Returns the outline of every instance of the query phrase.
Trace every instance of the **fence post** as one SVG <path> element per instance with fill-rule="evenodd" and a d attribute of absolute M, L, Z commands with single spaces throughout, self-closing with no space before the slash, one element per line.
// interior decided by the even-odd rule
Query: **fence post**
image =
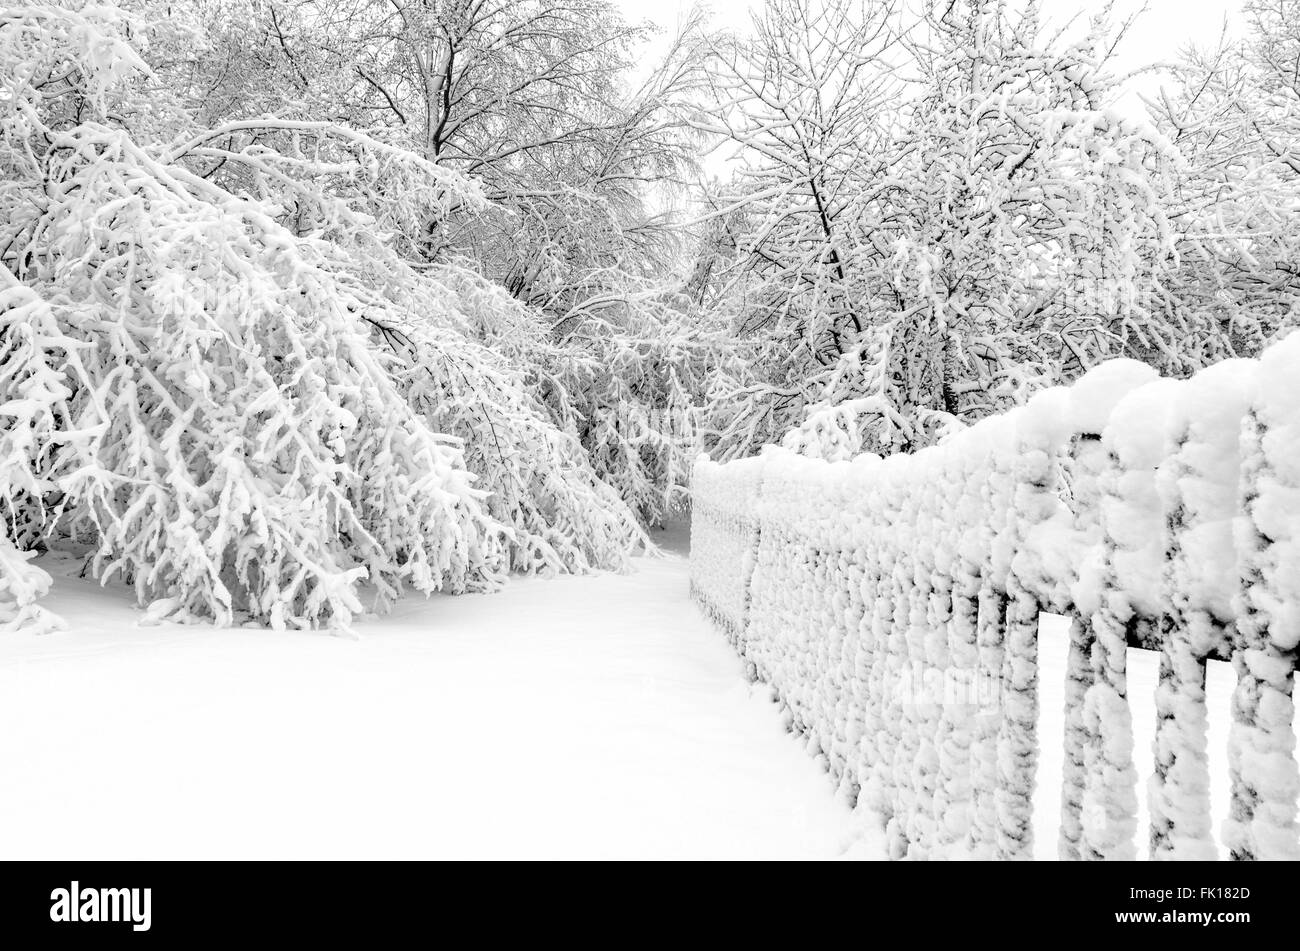
<path fill-rule="evenodd" d="M 1242 424 L 1242 509 L 1247 517 L 1240 536 L 1239 557 L 1242 583 L 1236 607 L 1238 618 L 1233 658 L 1238 680 L 1233 696 L 1229 756 L 1231 779 L 1230 815 L 1224 830 L 1225 843 L 1233 860 L 1264 859 L 1294 859 L 1300 856 L 1296 840 L 1296 794 L 1300 787 L 1295 756 L 1293 685 L 1296 651 L 1281 649 L 1270 635 L 1270 612 L 1278 608 L 1271 574 L 1278 570 L 1273 539 L 1262 530 L 1260 522 L 1270 519 L 1265 500 L 1264 474 L 1276 481 L 1264 449 L 1261 421 L 1253 408 Z"/>
<path fill-rule="evenodd" d="M 1095 745 L 1096 739 L 1087 727 L 1084 710 L 1086 694 L 1095 681 L 1091 657 L 1093 634 L 1088 621 L 1077 615 L 1072 618 L 1069 635 L 1064 702 L 1064 750 L 1061 827 L 1057 854 L 1061 860 L 1079 860 L 1082 856 L 1082 812 L 1087 771 L 1085 760 L 1088 748 Z"/>
<path fill-rule="evenodd" d="M 1209 620 L 1203 612 L 1185 613 L 1175 606 L 1173 613 L 1162 618 L 1159 681 L 1156 693 L 1156 725 L 1153 775 L 1149 790 L 1151 858 L 1156 859 L 1213 859 L 1215 855 L 1210 826 L 1209 771 L 1207 749 L 1206 669 L 1204 656 L 1194 650 L 1187 625 L 1208 626 Z"/>
<path fill-rule="evenodd" d="M 947 469 L 949 480 L 963 488 L 952 509 L 945 514 L 944 538 L 948 551 L 947 570 L 951 577 L 946 622 L 943 626 L 946 652 L 946 668 L 952 675 L 944 685 L 943 708 L 938 732 L 940 785 L 931 811 L 938 831 L 937 857 L 946 858 L 966 848 L 973 824 L 974 743 L 981 707 L 978 642 L 981 560 L 969 557 L 972 551 L 978 552 L 984 537 L 970 538 L 968 526 L 979 518 L 980 484 L 974 477 L 975 466 L 957 457 Z"/>
<path fill-rule="evenodd" d="M 1036 732 L 1038 705 L 1037 693 L 1038 625 L 1039 610 L 1037 602 L 1013 574 L 1008 577 L 1008 599 L 1006 603 L 1005 641 L 1002 671 L 1002 721 L 997 740 L 999 772 L 995 799 L 998 821 L 996 858 L 1004 859 L 1029 859 L 1033 858 L 1032 801 L 1038 754 Z"/>
<path fill-rule="evenodd" d="M 979 675 L 982 686 L 992 687 L 991 710 L 984 711 L 977 720 L 972 743 L 972 820 L 966 849 L 974 859 L 992 859 L 997 841 L 997 812 L 994 795 L 998 780 L 997 745 L 1001 711 L 1001 675 L 1007 601 L 1005 594 L 995 589 L 986 573 L 981 579 L 977 615 L 977 646 Z"/>

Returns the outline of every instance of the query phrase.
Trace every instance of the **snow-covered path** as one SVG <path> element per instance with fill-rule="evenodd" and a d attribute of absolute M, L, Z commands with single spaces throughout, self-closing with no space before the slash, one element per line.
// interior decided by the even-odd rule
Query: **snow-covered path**
<path fill-rule="evenodd" d="M 855 839 L 853 817 L 834 799 L 827 778 L 783 728 L 778 709 L 744 681 L 739 660 L 689 602 L 683 557 L 641 561 L 635 574 L 517 581 L 497 595 L 406 599 L 392 616 L 360 625 L 361 638 L 172 626 L 142 627 L 124 592 L 65 578 L 47 602 L 73 624 L 69 633 L 0 637 L 0 858 L 834 857 Z"/>

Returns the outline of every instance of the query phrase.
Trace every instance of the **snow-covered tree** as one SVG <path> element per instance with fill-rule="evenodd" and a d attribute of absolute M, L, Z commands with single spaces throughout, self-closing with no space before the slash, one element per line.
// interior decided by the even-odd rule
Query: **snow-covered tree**
<path fill-rule="evenodd" d="M 210 83 L 222 91 L 203 112 L 219 150 L 259 148 L 278 136 L 260 120 L 266 111 L 307 119 L 339 116 L 376 139 L 475 180 L 485 202 L 443 200 L 416 208 L 406 199 L 407 183 L 396 183 L 374 197 L 401 204 L 407 213 L 382 218 L 403 258 L 441 276 L 462 267 L 500 286 L 526 309 L 493 298 L 489 306 L 514 316 L 489 318 L 480 342 L 513 365 L 531 400 L 546 408 L 554 425 L 578 437 L 596 470 L 647 522 L 656 522 L 681 502 L 691 445 L 685 406 L 701 388 L 690 362 L 701 363 L 679 308 L 678 236 L 671 224 L 672 191 L 694 159 L 677 107 L 696 82 L 698 19 L 690 18 L 648 71 L 632 60 L 651 32 L 644 24 L 630 24 L 605 0 L 572 3 L 466 0 L 439 5 L 319 2 L 241 5 L 237 0 L 189 0 L 212 48 L 166 64 L 170 78 L 195 94 Z M 210 173 L 220 180 L 235 170 L 211 152 Z M 466 309 L 479 314 L 481 300 L 466 301 Z"/>
<path fill-rule="evenodd" d="M 1079 41 L 1054 41 L 1041 30 L 1035 3 L 1017 17 L 995 2 L 940 4 L 926 21 L 930 35 L 917 42 L 926 91 L 911 109 L 898 174 L 907 184 L 906 196 L 889 213 L 900 225 L 880 233 L 873 213 L 862 216 L 867 240 L 891 242 L 893 275 L 888 288 L 898 301 L 888 329 L 886 393 L 901 413 L 927 431 L 929 414 L 969 420 L 1017 402 L 1037 385 L 1073 378 L 1104 357 L 1171 347 L 1172 331 L 1150 307 L 1159 290 L 1169 242 L 1161 196 L 1167 153 L 1162 142 L 1111 107 L 1115 89 L 1104 62 L 1113 38 L 1105 22 L 1097 22 Z"/>
<path fill-rule="evenodd" d="M 5 618 L 30 617 L 41 575 L 25 570 L 20 550 L 67 533 L 90 545 L 89 568 L 98 578 L 124 577 L 155 616 L 346 626 L 362 608 L 362 587 L 383 608 L 408 585 L 422 591 L 492 587 L 508 569 L 615 567 L 644 540 L 635 516 L 592 466 L 583 445 L 544 409 L 529 373 L 483 345 L 490 322 L 505 323 L 519 306 L 500 293 L 483 316 L 473 280 L 453 267 L 423 274 L 400 257 L 412 224 L 484 204 L 480 189 L 461 175 L 354 126 L 302 115 L 224 116 L 212 126 L 156 82 L 189 34 L 157 7 L 84 7 L 76 3 L 9 10 L 0 17 L 0 130 L 6 176 L 0 199 L 6 217 L 0 255 L 6 269 L 4 406 L 23 421 L 4 446 L 6 535 Z"/>
<path fill-rule="evenodd" d="M 5 422 L 0 438 L 0 515 L 4 520 L 5 533 L 0 537 L 0 628 L 46 630 L 60 626 L 57 619 L 35 603 L 52 583 L 48 573 L 29 563 L 36 553 L 33 548 L 44 535 L 57 507 L 57 484 L 49 477 L 61 442 L 78 438 L 69 428 L 69 376 L 84 383 L 79 342 L 64 334 L 47 303 L 0 266 L 0 418 Z"/>
<path fill-rule="evenodd" d="M 890 451 L 918 449 L 956 426 L 1012 406 L 1043 385 L 1070 380 L 1109 355 L 1126 354 L 1164 365 L 1177 365 L 1185 331 L 1169 319 L 1165 282 L 1173 251 L 1166 206 L 1176 154 L 1162 137 L 1112 107 L 1118 88 L 1106 65 L 1117 32 L 1100 20 L 1074 40 L 1044 31 L 1034 2 L 1019 13 L 991 0 L 932 4 L 914 21 L 886 6 L 804 0 L 773 0 L 752 43 L 727 62 L 735 91 L 710 121 L 740 147 L 743 164 L 730 194 L 709 201 L 725 224 L 713 242 L 730 241 L 738 264 L 716 279 L 716 296 L 732 313 L 749 372 L 721 380 L 716 439 L 723 454 L 744 453 L 793 429 L 788 445 L 820 456 L 844 446 Z"/>
<path fill-rule="evenodd" d="M 1185 370 L 1233 356 L 1254 357 L 1271 341 L 1294 328 L 1300 281 L 1295 266 L 1300 208 L 1300 88 L 1294 67 L 1300 51 L 1300 5 L 1293 0 L 1250 0 L 1243 6 L 1248 35 L 1233 42 L 1225 36 L 1211 49 L 1189 48 L 1174 72 L 1174 82 L 1150 103 L 1156 122 L 1185 159 L 1172 208 L 1180 261 L 1175 279 L 1170 281 L 1169 320 L 1176 326 L 1193 330 L 1178 351 Z"/>
<path fill-rule="evenodd" d="M 701 301 L 725 314 L 741 344 L 741 363 L 717 375 L 709 439 L 723 456 L 745 454 L 782 436 L 841 374 L 841 361 L 859 362 L 881 306 L 872 293 L 871 278 L 879 266 L 874 250 L 856 241 L 856 204 L 862 191 L 888 169 L 889 122 L 896 107 L 897 86 L 882 55 L 894 39 L 891 7 L 867 0 L 769 0 L 754 17 L 752 35 L 717 38 L 712 45 L 710 106 L 693 119 L 695 126 L 721 138 L 737 166 L 730 180 L 710 191 L 703 206 L 710 233 L 697 266 Z"/>

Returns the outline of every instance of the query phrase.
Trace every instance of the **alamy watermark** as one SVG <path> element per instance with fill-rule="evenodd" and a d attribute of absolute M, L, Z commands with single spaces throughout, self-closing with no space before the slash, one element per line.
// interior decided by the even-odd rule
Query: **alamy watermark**
<path fill-rule="evenodd" d="M 987 717 L 998 715 L 1001 711 L 1002 684 L 999 675 L 986 670 L 951 667 L 941 668 L 913 662 L 889 674 L 886 693 L 899 707 L 926 707 Z"/>
<path fill-rule="evenodd" d="M 51 900 L 50 919 L 55 922 L 129 922 L 136 932 L 149 931 L 151 924 L 151 888 L 84 888 L 75 879 L 68 888 L 55 888 L 50 895 Z"/>

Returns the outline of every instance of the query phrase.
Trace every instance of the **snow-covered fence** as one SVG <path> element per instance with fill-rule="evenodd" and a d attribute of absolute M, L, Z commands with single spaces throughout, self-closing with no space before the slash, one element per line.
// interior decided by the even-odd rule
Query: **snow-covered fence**
<path fill-rule="evenodd" d="M 1042 611 L 1071 617 L 1064 738 L 1065 768 L 1059 853 L 1065 859 L 1135 858 L 1136 776 L 1126 678 L 1127 646 L 1141 643 L 1161 651 L 1154 776 L 1149 786 L 1150 848 L 1156 858 L 1212 858 L 1204 660 L 1232 659 L 1237 673 L 1230 736 L 1231 804 L 1223 840 L 1232 858 L 1298 858 L 1296 816 L 1300 779 L 1294 757 L 1292 682 L 1300 630 L 1300 334 L 1253 360 L 1226 361 L 1183 381 L 1158 379 L 1147 366 L 1123 359 L 1102 365 L 1071 386 L 1042 391 L 1023 408 L 979 424 L 917 454 L 827 461 L 772 448 L 759 457 L 718 465 L 701 458 L 695 470 L 691 565 L 693 595 L 775 692 L 845 795 L 881 819 L 892 857 L 1031 857 L 1031 800 L 1037 764 L 1037 630 Z"/>

